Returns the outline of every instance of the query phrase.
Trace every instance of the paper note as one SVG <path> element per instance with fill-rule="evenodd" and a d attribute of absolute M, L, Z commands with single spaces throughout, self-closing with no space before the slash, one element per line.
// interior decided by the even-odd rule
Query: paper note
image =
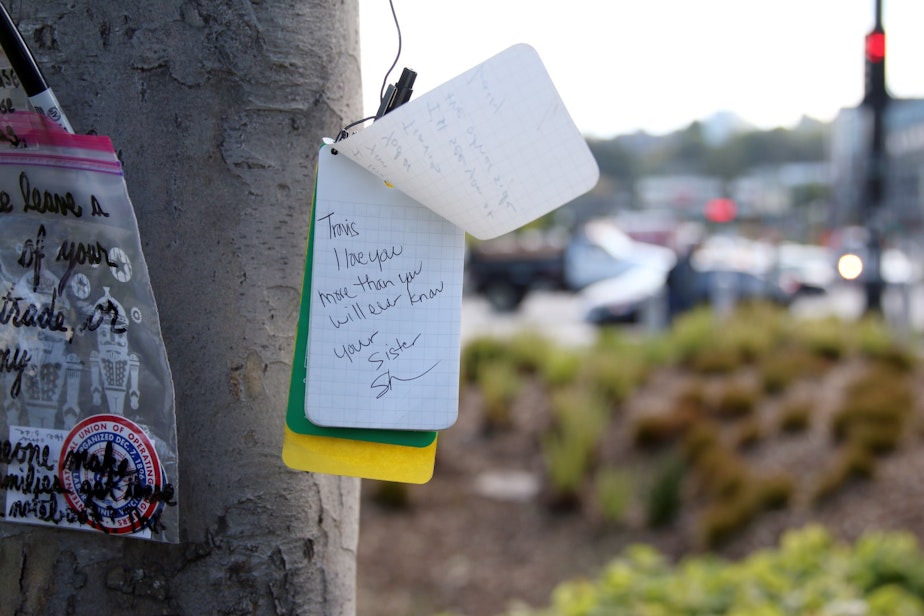
<path fill-rule="evenodd" d="M 507 233 L 553 210 L 595 187 L 599 176 L 598 167 L 582 135 L 575 126 L 536 51 L 526 44 L 513 46 L 433 90 L 401 106 L 336 145 L 343 154 L 477 238 L 486 239 Z"/>
<path fill-rule="evenodd" d="M 328 147 L 319 152 L 310 301 L 306 395 L 306 417 L 320 426 L 406 430 L 440 430 L 454 424 L 458 410 L 458 380 L 464 235 L 461 230 Z"/>

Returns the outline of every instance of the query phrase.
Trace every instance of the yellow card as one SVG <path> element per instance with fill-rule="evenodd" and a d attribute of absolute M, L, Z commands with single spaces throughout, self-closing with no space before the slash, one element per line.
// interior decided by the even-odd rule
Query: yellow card
<path fill-rule="evenodd" d="M 285 465 L 297 470 L 407 483 L 423 484 L 430 480 L 433 473 L 437 440 L 427 447 L 415 447 L 295 433 L 286 426 L 284 436 L 282 456 Z"/>

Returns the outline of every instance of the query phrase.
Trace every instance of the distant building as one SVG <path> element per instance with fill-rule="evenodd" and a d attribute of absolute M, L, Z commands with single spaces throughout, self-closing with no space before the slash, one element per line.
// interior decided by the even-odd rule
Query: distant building
<path fill-rule="evenodd" d="M 636 183 L 636 198 L 640 209 L 651 211 L 672 211 L 678 218 L 689 219 L 701 219 L 706 203 L 713 199 L 724 197 L 724 183 L 720 178 L 697 175 L 654 175 L 639 179 Z"/>
<path fill-rule="evenodd" d="M 817 186 L 828 188 L 831 184 L 831 165 L 826 162 L 814 163 L 800 162 L 765 166 L 752 169 L 731 183 L 730 195 L 737 205 L 740 213 L 744 217 L 769 219 L 783 217 L 789 214 L 795 205 L 804 205 L 799 202 L 799 193 L 808 187 Z"/>
<path fill-rule="evenodd" d="M 916 235 L 924 231 L 924 99 L 891 100 L 884 119 L 886 159 L 886 174 L 883 200 L 876 216 L 883 230 L 890 234 Z M 864 202 L 869 143 L 870 119 L 866 110 L 862 108 L 842 109 L 832 126 L 831 155 L 834 206 L 830 223 L 833 228 L 864 223 Z"/>

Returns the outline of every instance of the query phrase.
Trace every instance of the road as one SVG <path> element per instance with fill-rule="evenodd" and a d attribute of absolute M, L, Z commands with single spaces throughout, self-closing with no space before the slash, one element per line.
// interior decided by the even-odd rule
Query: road
<path fill-rule="evenodd" d="M 591 343 L 596 335 L 596 328 L 582 321 L 580 301 L 575 295 L 563 292 L 537 291 L 527 296 L 519 310 L 509 313 L 495 313 L 482 297 L 475 295 L 466 295 L 463 300 L 461 329 L 463 342 L 480 335 L 508 336 L 518 331 L 533 330 L 559 343 L 567 345 L 583 345 Z M 790 308 L 797 317 L 816 318 L 833 315 L 850 321 L 862 315 L 864 306 L 862 288 L 855 285 L 837 285 L 825 295 L 800 298 Z M 924 283 L 907 289 L 889 288 L 883 297 L 883 307 L 888 320 L 900 336 L 924 333 Z M 626 326 L 644 332 L 645 324 Z"/>

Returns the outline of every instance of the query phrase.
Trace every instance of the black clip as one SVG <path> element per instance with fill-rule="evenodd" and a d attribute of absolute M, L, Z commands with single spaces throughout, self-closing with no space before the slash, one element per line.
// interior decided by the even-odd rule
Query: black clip
<path fill-rule="evenodd" d="M 377 113 L 375 119 L 379 118 L 405 103 L 410 99 L 413 92 L 413 86 L 416 79 L 417 73 L 410 69 L 404 67 L 402 74 L 397 83 L 393 85 L 389 85 L 382 99 Z"/>

